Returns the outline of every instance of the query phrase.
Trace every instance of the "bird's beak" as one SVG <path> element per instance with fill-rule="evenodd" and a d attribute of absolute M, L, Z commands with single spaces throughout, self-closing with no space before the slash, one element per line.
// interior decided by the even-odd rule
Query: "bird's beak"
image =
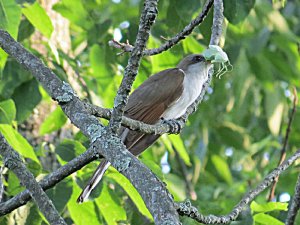
<path fill-rule="evenodd" d="M 206 60 L 205 63 L 209 65 L 211 64 L 211 60 Z"/>

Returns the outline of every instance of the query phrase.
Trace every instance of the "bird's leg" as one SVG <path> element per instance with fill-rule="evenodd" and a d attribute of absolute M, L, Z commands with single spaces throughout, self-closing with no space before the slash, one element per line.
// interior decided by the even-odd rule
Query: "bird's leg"
<path fill-rule="evenodd" d="M 180 133 L 183 127 L 183 125 L 180 120 L 174 119 L 167 120 L 163 118 L 161 118 L 162 123 L 167 124 L 170 128 L 170 132 L 168 133 L 178 134 Z"/>

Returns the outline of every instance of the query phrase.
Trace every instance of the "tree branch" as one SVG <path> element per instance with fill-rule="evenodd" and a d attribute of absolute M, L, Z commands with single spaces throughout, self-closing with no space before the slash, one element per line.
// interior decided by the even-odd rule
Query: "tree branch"
<path fill-rule="evenodd" d="M 299 174 L 295 189 L 295 192 L 291 202 L 290 201 L 290 206 L 288 212 L 287 218 L 286 220 L 285 225 L 294 225 L 295 220 L 300 207 L 300 176 Z"/>
<path fill-rule="evenodd" d="M 194 28 L 200 24 L 204 19 L 209 11 L 214 1 L 214 16 L 210 44 L 218 45 L 220 38 L 222 34 L 222 26 L 224 17 L 223 14 L 223 0 L 208 0 L 199 16 L 196 18 L 179 33 L 175 37 L 171 39 L 158 49 L 150 49 L 144 51 L 144 55 L 152 55 L 157 54 L 170 48 L 186 37 L 186 35 L 190 34 Z M 133 130 L 138 130 L 145 133 L 154 133 L 156 134 L 173 133 L 174 129 L 170 123 L 160 123 L 155 125 L 151 125 L 143 123 L 139 121 L 133 120 L 129 118 L 124 117 L 119 119 L 123 125 Z M 200 94 L 196 101 L 188 108 L 186 113 L 180 118 L 176 121 L 180 124 L 180 128 L 183 128 L 186 122 L 189 115 L 196 111 L 197 107 L 201 102 L 206 91 L 211 82 L 213 71 L 210 71 L 208 80 L 206 82 L 203 86 Z M 104 109 L 100 107 L 91 105 L 92 104 L 86 104 L 86 107 L 90 112 L 93 115 L 104 118 L 109 119 L 111 115 L 110 109 Z M 132 51 L 131 45 L 127 44 L 128 45 L 122 44 L 122 49 L 125 51 Z M 113 46 L 118 45 L 119 42 L 113 41 Z M 147 51 L 153 51 L 153 54 L 148 54 Z M 166 48 L 163 46 L 168 46 Z M 174 44 L 167 44 L 172 43 Z"/>
<path fill-rule="evenodd" d="M 34 200 L 40 210 L 46 218 L 50 224 L 62 224 L 67 225 L 63 219 L 59 214 L 52 202 L 43 190 L 35 179 L 32 173 L 29 172 L 23 162 L 19 154 L 14 150 L 12 148 L 7 142 L 0 132 L 0 153 L 3 157 L 5 166 L 14 172 L 18 178 L 22 185 L 23 185 L 28 189 L 31 196 Z"/>
<path fill-rule="evenodd" d="M 54 100 L 58 101 L 62 109 L 72 122 L 75 125 L 86 135 L 89 137 L 92 143 L 91 147 L 96 156 L 102 155 L 111 162 L 113 166 L 130 180 L 140 194 L 149 210 L 153 216 L 156 224 L 163 224 L 169 221 L 175 224 L 179 224 L 179 220 L 178 215 L 174 207 L 174 203 L 164 184 L 160 182 L 154 174 L 135 157 L 127 151 L 125 146 L 118 137 L 102 126 L 96 117 L 90 115 L 85 109 L 83 102 L 78 99 L 74 92 L 68 84 L 59 80 L 55 74 L 40 61 L 37 57 L 30 53 L 11 37 L 7 32 L 0 29 L 0 45 L 7 53 L 13 57 L 22 65 L 33 74 L 34 77 L 42 84 L 45 89 Z M 160 201 L 155 200 L 160 198 Z"/>
<path fill-rule="evenodd" d="M 298 103 L 298 99 L 297 92 L 296 88 L 294 86 L 293 91 L 294 97 L 293 102 L 293 106 L 292 111 L 289 117 L 288 125 L 287 127 L 285 136 L 283 144 L 281 151 L 281 154 L 280 159 L 278 165 L 279 165 L 285 160 L 286 156 L 286 151 L 289 138 L 289 136 L 291 129 L 292 122 L 296 112 L 296 107 Z M 276 186 L 278 182 L 278 177 L 277 177 L 271 187 L 270 193 L 268 199 L 268 201 L 270 201 L 274 198 Z"/>
<path fill-rule="evenodd" d="M 143 51 L 143 55 L 147 55 L 149 56 L 158 54 L 168 50 L 180 42 L 180 41 L 185 39 L 188 35 L 192 33 L 193 30 L 203 22 L 213 4 L 214 0 L 207 0 L 200 14 L 194 19 L 181 31 L 175 35 L 175 36 L 168 40 L 162 45 L 159 48 L 147 49 Z M 121 49 L 124 52 L 132 52 L 133 50 L 133 46 L 127 43 L 121 43 L 114 40 L 113 40 L 109 42 L 110 46 Z"/>
<path fill-rule="evenodd" d="M 254 189 L 249 191 L 233 209 L 228 215 L 217 216 L 213 215 L 205 216 L 199 213 L 197 209 L 191 205 L 189 201 L 182 203 L 178 203 L 177 206 L 178 213 L 183 216 L 187 216 L 201 223 L 206 224 L 226 224 L 230 222 L 235 220 L 246 205 L 247 205 L 259 194 L 272 184 L 274 180 L 288 168 L 298 159 L 300 158 L 300 148 L 296 153 L 286 160 L 279 166 L 273 170 L 270 174 L 266 176 L 262 182 Z M 298 207 L 299 202 L 298 198 L 299 198 L 299 190 L 300 192 L 299 183 L 298 179 L 297 188 L 295 195 L 297 197 L 295 200 L 298 204 L 294 207 Z"/>
<path fill-rule="evenodd" d="M 158 0 L 146 0 L 144 4 L 144 8 L 140 18 L 139 27 L 138 31 L 135 45 L 132 51 L 127 65 L 125 69 L 124 76 L 121 83 L 114 101 L 114 106 L 110 120 L 109 125 L 110 128 L 113 133 L 117 133 L 121 125 L 122 117 L 124 113 L 124 109 L 128 101 L 128 97 L 130 92 L 132 88 L 132 85 L 138 72 L 139 67 L 148 38 L 149 40 L 150 28 L 154 23 L 158 13 L 157 4 Z"/>
<path fill-rule="evenodd" d="M 48 175 L 39 182 L 39 185 L 45 190 L 52 188 L 54 186 L 65 178 L 83 167 L 97 158 L 92 147 L 91 147 L 79 156 L 75 158 L 55 171 Z M 8 200 L 7 201 L 0 204 L 0 216 L 6 215 L 15 209 L 27 203 L 30 199 L 31 198 L 28 190 L 26 190 Z"/>
<path fill-rule="evenodd" d="M 212 33 L 210 41 L 211 46 L 212 45 L 217 45 L 219 44 L 222 33 L 223 27 L 223 22 L 224 18 L 223 13 L 224 8 L 223 5 L 223 0 L 214 0 L 214 9 L 213 20 Z M 185 124 L 189 115 L 196 111 L 199 104 L 201 103 L 206 91 L 209 86 L 211 82 L 212 76 L 214 72 L 212 68 L 209 72 L 208 78 L 206 82 L 203 85 L 201 92 L 199 96 L 193 104 L 188 107 L 186 113 L 179 119 Z"/>
<path fill-rule="evenodd" d="M 160 122 L 154 125 L 147 124 L 140 121 L 136 120 L 123 116 L 122 119 L 121 124 L 126 127 L 132 130 L 136 131 L 140 131 L 144 133 L 152 134 L 177 133 L 172 131 L 175 129 L 173 129 L 172 125 L 173 124 Z M 100 118 L 109 119 L 111 118 L 111 109 L 108 109 L 93 105 L 89 103 L 85 102 L 84 104 L 86 109 L 90 114 Z M 178 121 L 182 123 L 180 123 L 181 128 L 183 128 L 185 124 L 184 123 L 183 121 Z"/>

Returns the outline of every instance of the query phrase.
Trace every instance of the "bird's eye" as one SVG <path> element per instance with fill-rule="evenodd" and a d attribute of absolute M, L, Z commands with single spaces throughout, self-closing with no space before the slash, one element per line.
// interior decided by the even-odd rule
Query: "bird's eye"
<path fill-rule="evenodd" d="M 203 56 L 199 55 L 194 56 L 194 59 L 192 59 L 196 62 L 200 62 L 205 60 Z"/>

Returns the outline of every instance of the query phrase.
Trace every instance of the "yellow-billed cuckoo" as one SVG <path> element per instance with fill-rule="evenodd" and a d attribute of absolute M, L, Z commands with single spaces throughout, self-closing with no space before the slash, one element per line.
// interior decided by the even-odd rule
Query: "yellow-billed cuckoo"
<path fill-rule="evenodd" d="M 181 117 L 186 111 L 187 107 L 191 105 L 196 99 L 200 95 L 203 85 L 208 80 L 208 72 L 212 65 L 209 61 L 208 61 L 200 54 L 193 54 L 186 57 L 174 68 L 168 69 L 151 76 L 134 91 L 129 97 L 125 110 L 124 115 L 129 118 L 141 121 L 148 124 L 155 124 L 161 119 L 169 120 Z M 152 134 L 144 134 L 140 132 L 130 130 L 124 127 L 121 127 L 120 132 L 120 137 L 130 152 L 137 156 L 158 139 L 160 135 Z M 92 191 L 100 181 L 103 175 L 110 165 L 110 162 L 105 159 L 103 159 L 87 185 L 78 198 L 77 202 L 81 203 L 87 199 Z"/>

